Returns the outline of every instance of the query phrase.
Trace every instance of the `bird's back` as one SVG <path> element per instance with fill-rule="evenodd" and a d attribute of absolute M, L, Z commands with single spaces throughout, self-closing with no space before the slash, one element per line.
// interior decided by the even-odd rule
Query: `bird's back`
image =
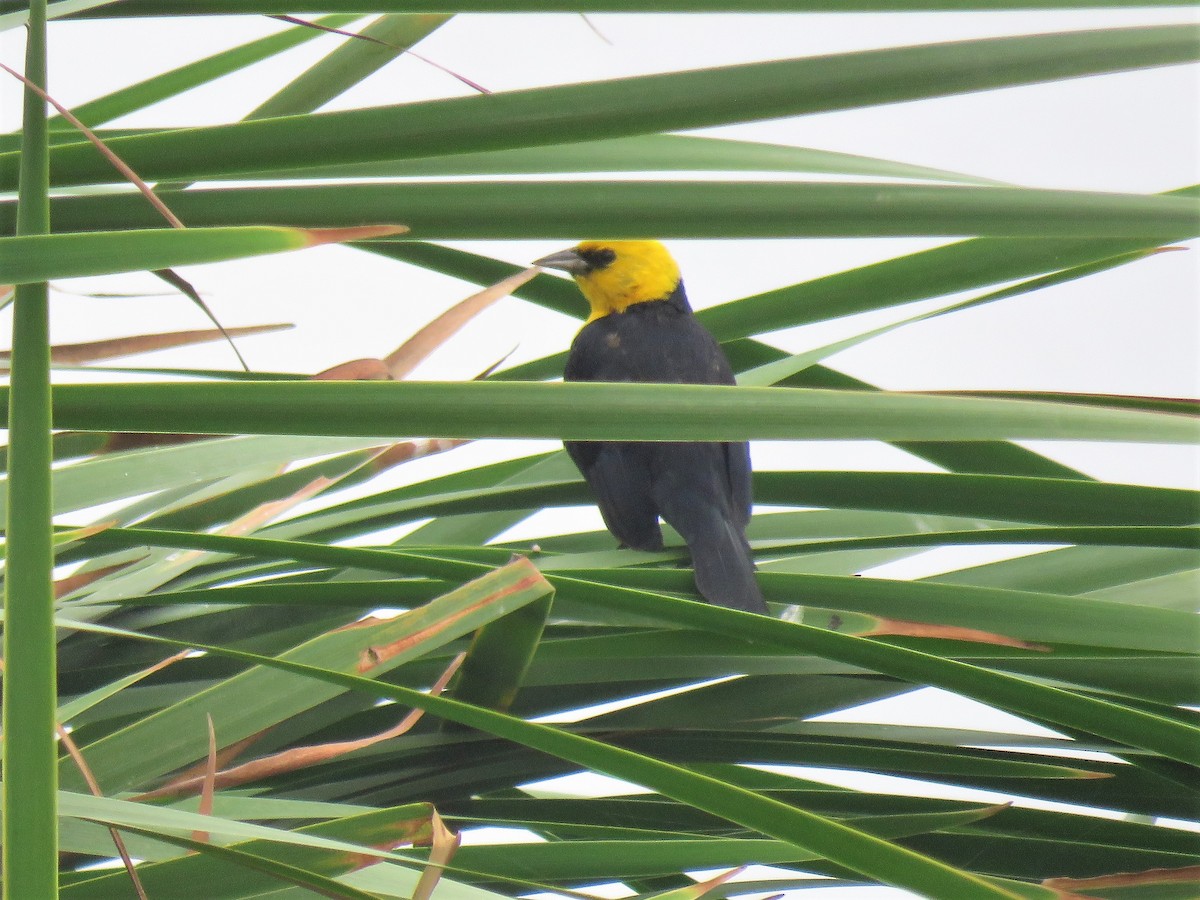
<path fill-rule="evenodd" d="M 573 342 L 564 373 L 564 380 L 571 381 L 645 382 L 731 385 L 735 383 L 734 375 L 718 342 L 692 314 L 681 283 L 668 299 L 636 304 L 623 313 L 605 316 L 588 323 L 578 334 Z"/>
<path fill-rule="evenodd" d="M 639 382 L 734 385 L 734 374 L 718 342 L 692 314 L 681 284 L 669 299 L 633 305 L 623 313 L 605 316 L 585 325 L 573 342 L 564 374 L 566 381 Z M 595 487 L 599 468 L 618 462 L 601 458 L 602 451 L 621 455 L 620 466 L 627 483 L 642 477 L 668 497 L 703 498 L 743 527 L 749 521 L 751 508 L 751 475 L 748 443 L 695 442 L 681 443 L 649 442 L 565 442 L 568 452 Z M 656 499 L 654 506 L 664 515 L 673 504 L 670 500 Z"/>

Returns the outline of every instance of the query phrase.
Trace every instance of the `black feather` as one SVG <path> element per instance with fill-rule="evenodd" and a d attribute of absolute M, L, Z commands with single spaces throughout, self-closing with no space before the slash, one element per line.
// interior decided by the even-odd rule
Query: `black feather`
<path fill-rule="evenodd" d="M 762 613 L 768 612 L 755 578 L 753 560 L 744 532 L 751 513 L 751 472 L 747 442 L 565 442 L 566 449 L 591 487 L 607 527 L 623 545 L 646 551 L 662 549 L 660 517 L 682 535 L 691 552 L 697 588 L 710 603 Z M 735 384 L 733 372 L 718 342 L 694 317 L 681 282 L 667 299 L 632 304 L 625 312 L 607 315 L 586 325 L 573 341 L 563 378 L 569 381 Z"/>

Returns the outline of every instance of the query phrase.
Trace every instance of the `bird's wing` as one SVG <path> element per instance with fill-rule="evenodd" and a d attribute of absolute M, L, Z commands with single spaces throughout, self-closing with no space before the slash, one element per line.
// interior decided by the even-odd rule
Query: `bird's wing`
<path fill-rule="evenodd" d="M 752 506 L 752 473 L 748 442 L 732 442 L 723 445 L 728 480 L 730 508 L 743 530 L 750 521 Z"/>
<path fill-rule="evenodd" d="M 606 526 L 623 545 L 645 551 L 661 550 L 663 545 L 657 510 L 651 498 L 649 452 L 646 445 L 632 443 L 566 442 L 565 447 L 591 487 Z"/>

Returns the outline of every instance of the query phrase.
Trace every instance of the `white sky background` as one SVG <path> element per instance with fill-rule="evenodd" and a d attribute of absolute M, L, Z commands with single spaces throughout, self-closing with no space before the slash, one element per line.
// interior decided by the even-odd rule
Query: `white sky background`
<path fill-rule="evenodd" d="M 1043 188 L 1155 192 L 1200 182 L 1200 94 L 1196 67 L 1173 67 L 713 129 L 708 134 L 875 156 Z M 890 389 L 1028 389 L 1195 397 L 1198 387 L 1197 253 L 1194 247 L 1048 290 L 908 327 L 838 356 L 830 364 Z M 803 15 L 594 15 L 591 20 L 613 44 L 603 42 L 575 15 L 462 15 L 421 43 L 419 52 L 495 91 L 751 61 L 1009 34 L 1195 21 L 1194 9 L 1132 11 Z M 294 321 L 294 331 L 239 341 L 245 358 L 257 370 L 314 372 L 353 358 L 385 355 L 425 322 L 476 288 L 345 247 L 328 247 L 300 253 L 182 269 L 226 326 Z M 50 91 L 68 106 L 286 26 L 263 17 L 51 23 Z M 942 243 L 926 239 L 671 241 L 695 306 L 702 307 Z M 516 346 L 513 363 L 566 348 L 578 324 L 564 317 L 509 298 L 485 313 L 416 373 L 427 379 L 467 379 Z M 204 124 L 235 121 L 343 39 L 327 36 L 210 85 L 105 127 Z M 53 338 L 57 343 L 91 340 L 136 333 L 209 327 L 199 312 L 182 296 L 100 300 L 53 294 Z M 1102 479 L 1194 488 L 1200 483 L 1197 453 L 1181 447 L 1046 443 L 1036 448 Z M 762 468 L 930 469 L 928 465 L 883 445 L 835 443 L 756 444 L 755 463 Z M 467 93 L 461 83 L 410 57 L 398 60 L 330 104 L 329 109 L 394 103 Z M 789 331 L 770 338 L 792 352 L 814 347 L 957 300 L 953 297 Z M 543 442 L 477 445 L 399 469 L 393 476 L 406 482 L 495 457 L 541 449 Z M 916 577 L 997 557 L 996 548 L 923 554 L 912 562 L 878 571 L 897 577 Z M 130 365 L 234 368 L 230 349 L 219 343 L 132 359 Z M 547 511 L 515 533 L 525 536 L 600 527 L 594 510 Z M 521 264 L 563 246 L 563 242 L 465 242 L 455 245 Z M 147 274 L 64 282 L 73 291 L 155 291 L 161 283 Z M 10 131 L 19 125 L 19 89 L 7 79 L 0 83 L 0 127 Z M 0 35 L 0 60 L 20 69 L 22 31 Z M 961 726 L 969 714 L 939 701 L 927 704 Z M 913 705 L 879 714 L 912 719 Z M 854 897 L 898 896 L 898 892 L 858 892 Z"/>

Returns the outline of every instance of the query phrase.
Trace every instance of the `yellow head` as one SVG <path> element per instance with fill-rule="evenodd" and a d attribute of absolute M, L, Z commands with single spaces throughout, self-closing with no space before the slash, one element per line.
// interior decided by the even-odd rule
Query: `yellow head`
<path fill-rule="evenodd" d="M 680 270 L 665 247 L 657 241 L 586 241 L 571 249 L 559 252 L 535 261 L 534 265 L 562 269 L 573 276 L 591 307 L 589 322 L 614 313 L 622 313 L 632 304 L 667 299 L 680 283 Z"/>

